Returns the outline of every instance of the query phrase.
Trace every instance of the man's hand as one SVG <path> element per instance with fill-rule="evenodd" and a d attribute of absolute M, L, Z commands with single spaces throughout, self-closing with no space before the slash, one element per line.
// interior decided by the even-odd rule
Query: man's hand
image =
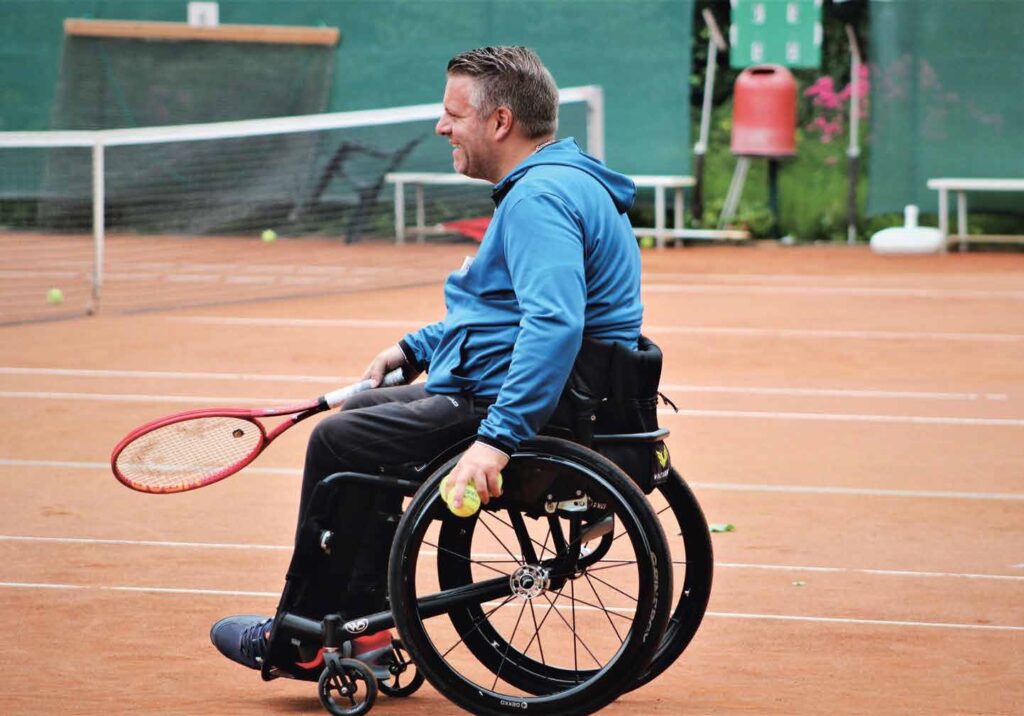
<path fill-rule="evenodd" d="M 408 367 L 405 355 L 400 347 L 396 344 L 382 351 L 374 358 L 366 369 L 362 378 L 373 380 L 373 387 L 378 387 L 382 381 L 385 374 L 396 368 L 403 367 L 406 382 L 410 383 L 420 374 Z"/>
<path fill-rule="evenodd" d="M 465 486 L 472 481 L 483 504 L 488 504 L 490 497 L 498 497 L 502 494 L 498 481 L 498 476 L 509 460 L 509 456 L 498 450 L 480 442 L 475 442 L 463 455 L 451 473 L 449 480 L 453 485 L 450 489 L 450 503 L 456 508 L 461 507 Z"/>

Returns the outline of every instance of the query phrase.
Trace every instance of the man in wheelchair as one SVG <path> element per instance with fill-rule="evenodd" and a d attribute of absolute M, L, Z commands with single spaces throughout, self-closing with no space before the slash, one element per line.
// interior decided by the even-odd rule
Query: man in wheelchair
<path fill-rule="evenodd" d="M 387 561 L 403 495 L 358 482 L 331 486 L 334 532 L 327 543 L 311 521 L 326 493 L 318 488 L 328 476 L 346 471 L 426 479 L 425 468 L 447 447 L 470 442 L 453 469 L 453 502 L 458 507 L 466 484 L 473 483 L 483 503 L 501 496 L 497 478 L 521 443 L 537 435 L 555 416 L 562 425 L 586 431 L 602 394 L 592 386 L 622 379 L 622 358 L 641 347 L 640 254 L 626 213 L 636 197 L 633 182 L 580 151 L 573 138 L 556 140 L 558 97 L 553 77 L 531 50 L 521 47 L 488 47 L 458 54 L 448 63 L 443 112 L 435 131 L 450 142 L 455 171 L 493 182 L 494 216 L 477 253 L 447 278 L 444 289 L 447 312 L 444 319 L 408 334 L 373 358 L 364 375 L 379 383 L 386 372 L 401 367 L 408 382 L 426 370 L 426 382 L 363 392 L 348 400 L 342 411 L 319 422 L 309 440 L 301 492 L 296 544 L 279 610 L 317 620 L 336 612 L 349 619 L 385 609 Z M 245 615 L 224 618 L 211 628 L 212 644 L 229 659 L 257 670 L 271 663 L 277 673 L 314 678 L 323 662 L 322 650 L 294 639 L 272 639 L 275 618 Z M 375 654 L 390 651 L 390 636 L 386 632 L 354 638 L 349 653 L 373 664 Z M 579 399 L 562 403 L 555 415 L 563 393 Z"/>

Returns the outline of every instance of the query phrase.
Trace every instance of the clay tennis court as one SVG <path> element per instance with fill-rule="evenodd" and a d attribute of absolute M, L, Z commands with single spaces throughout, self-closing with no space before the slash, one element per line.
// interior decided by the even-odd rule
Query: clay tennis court
<path fill-rule="evenodd" d="M 710 523 L 732 523 L 736 531 L 713 534 L 717 571 L 708 616 L 683 658 L 659 680 L 609 706 L 607 714 L 1021 713 L 1024 685 L 1024 254 L 978 254 L 880 258 L 859 247 L 758 247 L 693 247 L 645 252 L 645 330 L 667 354 L 662 385 L 680 413 L 663 412 L 675 465 L 694 487 Z M 114 480 L 106 463 L 113 444 L 134 426 L 168 412 L 224 404 L 254 406 L 307 399 L 355 379 L 379 348 L 443 312 L 440 280 L 473 246 L 393 246 L 226 239 L 191 245 L 210 279 L 171 283 L 147 246 L 148 280 L 129 259 L 138 242 L 111 243 L 107 301 L 98 315 L 43 322 L 37 319 L 78 312 L 71 275 L 66 306 L 45 306 L 46 273 L 83 245 L 70 244 L 39 263 L 34 307 L 32 321 L 0 327 L 0 545 L 1 713 L 323 713 L 313 685 L 279 680 L 269 683 L 219 656 L 207 639 L 210 624 L 225 614 L 273 612 L 289 555 L 301 461 L 310 422 L 287 433 L 245 472 L 190 494 L 161 496 L 132 493 Z M 374 713 L 449 713 L 456 711 L 428 685 L 408 700 L 379 699 Z M 6 236 L 3 269 L 26 260 L 23 237 Z M 285 285 L 305 270 L 330 282 Z M 180 256 L 181 243 L 166 239 L 168 256 Z M 258 281 L 229 283 L 237 275 L 264 276 Z"/>

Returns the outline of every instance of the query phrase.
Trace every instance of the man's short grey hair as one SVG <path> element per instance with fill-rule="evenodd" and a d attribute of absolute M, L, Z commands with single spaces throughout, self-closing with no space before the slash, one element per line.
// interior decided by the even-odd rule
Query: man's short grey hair
<path fill-rule="evenodd" d="M 449 75 L 463 75 L 476 79 L 475 86 L 470 102 L 480 116 L 488 116 L 500 106 L 508 107 L 528 138 L 538 138 L 552 135 L 557 131 L 558 115 L 558 90 L 554 79 L 535 52 L 525 46 L 500 46 L 475 49 L 458 54 L 449 61 L 447 71 Z"/>

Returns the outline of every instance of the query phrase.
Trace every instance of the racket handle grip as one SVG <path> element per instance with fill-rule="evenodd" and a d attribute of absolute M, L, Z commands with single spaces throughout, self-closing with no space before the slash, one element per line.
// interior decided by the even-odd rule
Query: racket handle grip
<path fill-rule="evenodd" d="M 334 408 L 339 406 L 354 394 L 370 389 L 374 387 L 370 380 L 364 380 L 352 385 L 328 393 L 323 396 L 323 400 L 329 408 Z M 402 368 L 396 368 L 385 375 L 379 387 L 390 387 L 404 384 L 406 381 Z"/>
<path fill-rule="evenodd" d="M 403 368 L 399 367 L 391 371 L 384 376 L 381 385 L 378 387 L 391 387 L 405 384 L 407 382 L 405 376 Z"/>

